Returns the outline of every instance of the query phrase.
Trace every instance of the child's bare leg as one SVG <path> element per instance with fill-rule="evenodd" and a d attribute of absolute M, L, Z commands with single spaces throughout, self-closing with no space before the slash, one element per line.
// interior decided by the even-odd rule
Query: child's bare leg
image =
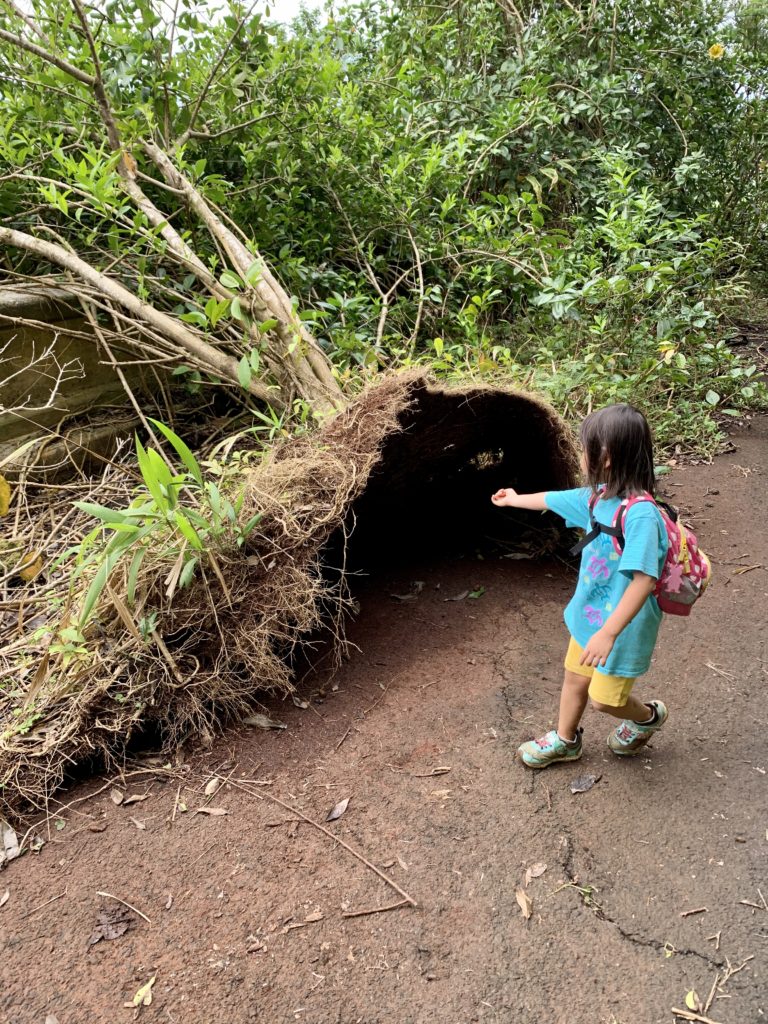
<path fill-rule="evenodd" d="M 588 700 L 588 691 L 591 681 L 589 677 L 583 676 L 565 669 L 563 685 L 561 692 L 557 732 L 561 738 L 567 741 L 573 741 L 576 737 L 576 730 L 583 714 Z"/>
<path fill-rule="evenodd" d="M 620 719 L 626 719 L 639 723 L 648 722 L 654 715 L 653 709 L 630 694 L 624 706 L 618 707 L 602 703 L 593 699 L 592 704 L 593 708 L 598 711 Z"/>

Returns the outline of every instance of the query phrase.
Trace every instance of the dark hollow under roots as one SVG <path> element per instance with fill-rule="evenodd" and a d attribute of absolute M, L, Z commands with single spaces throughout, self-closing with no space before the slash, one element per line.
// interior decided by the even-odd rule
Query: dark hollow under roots
<path fill-rule="evenodd" d="M 398 415 L 398 427 L 383 439 L 380 458 L 371 471 L 364 489 L 351 504 L 341 529 L 332 536 L 322 555 L 327 566 L 340 565 L 342 542 L 346 538 L 345 567 L 350 572 L 368 572 L 417 558 L 455 555 L 525 543 L 535 545 L 538 534 L 541 551 L 557 540 L 560 531 L 551 516 L 496 508 L 489 498 L 499 487 L 511 487 L 523 493 L 573 486 L 576 468 L 573 448 L 563 424 L 550 408 L 526 393 L 488 387 L 439 389 L 417 379 L 410 388 L 409 400 Z"/>

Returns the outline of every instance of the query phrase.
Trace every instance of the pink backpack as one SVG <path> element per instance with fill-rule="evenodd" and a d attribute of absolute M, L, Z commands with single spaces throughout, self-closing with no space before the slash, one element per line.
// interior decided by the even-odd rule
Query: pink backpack
<path fill-rule="evenodd" d="M 668 540 L 667 554 L 654 594 L 662 611 L 668 614 L 683 616 L 689 616 L 693 605 L 704 592 L 711 578 L 711 562 L 699 546 L 695 534 L 678 521 L 678 512 L 671 506 L 657 500 L 648 491 L 622 500 L 616 511 L 611 527 L 597 522 L 594 516 L 594 508 L 601 494 L 593 494 L 590 499 L 589 510 L 591 531 L 571 550 L 573 554 L 578 553 L 601 532 L 612 536 L 614 548 L 619 555 L 623 552 L 625 540 L 623 526 L 628 509 L 639 502 L 652 502 L 657 508 L 663 520 Z"/>

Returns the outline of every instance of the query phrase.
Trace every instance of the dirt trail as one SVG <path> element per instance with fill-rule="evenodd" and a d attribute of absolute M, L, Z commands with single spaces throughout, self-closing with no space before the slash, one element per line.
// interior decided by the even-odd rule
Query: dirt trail
<path fill-rule="evenodd" d="M 287 731 L 232 731 L 209 752 L 186 758 L 179 797 L 190 809 L 171 818 L 179 781 L 130 777 L 123 792 L 150 796 L 130 806 L 114 806 L 107 791 L 66 811 L 39 854 L 24 857 L 0 876 L 1 967 L 0 1019 L 9 1024 L 107 1024 L 134 1019 L 124 1002 L 154 975 L 153 1002 L 137 1014 L 144 1022 L 362 1024 L 669 1024 L 692 988 L 704 1004 L 717 975 L 744 966 L 723 983 L 704 1016 L 721 1024 L 755 1024 L 768 1018 L 768 919 L 759 891 L 768 898 L 767 718 L 768 530 L 765 514 L 768 422 L 735 439 L 738 450 L 713 464 L 674 471 L 670 484 L 714 558 L 717 582 L 688 623 L 667 622 L 643 696 L 660 695 L 670 706 L 670 720 L 646 758 L 620 762 L 604 746 L 608 727 L 599 715 L 587 713 L 584 760 L 534 776 L 512 759 L 517 744 L 553 723 L 566 638 L 560 615 L 572 587 L 571 571 L 559 562 L 467 560 L 411 567 L 360 587 L 361 614 L 351 633 L 360 650 L 332 680 L 319 674 L 305 684 L 305 696 L 325 688 L 306 710 L 282 703 L 269 709 Z M 227 787 L 209 805 L 228 809 L 226 817 L 190 813 L 207 800 L 200 790 L 214 769 L 272 783 L 261 787 L 320 822 L 337 800 L 352 797 L 345 816 L 326 827 L 387 872 L 419 905 L 352 919 L 341 914 L 395 903 L 399 895 L 331 839 L 276 806 Z M 119 905 L 96 894 L 109 891 L 145 913 L 122 937 L 88 946 L 99 908 Z M 515 896 L 528 866 L 546 863 L 546 871 L 529 882 L 532 917 L 525 921 Z M 568 783 L 586 772 L 603 775 L 592 791 L 572 796 Z M 416 578 L 427 583 L 416 602 L 396 602 Z M 103 778 L 73 789 L 62 799 L 72 801 L 103 785 Z M 445 601 L 480 584 L 482 597 Z"/>

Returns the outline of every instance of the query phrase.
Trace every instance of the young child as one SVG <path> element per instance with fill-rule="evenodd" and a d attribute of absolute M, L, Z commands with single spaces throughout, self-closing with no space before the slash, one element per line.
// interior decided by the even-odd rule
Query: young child
<path fill-rule="evenodd" d="M 589 697 L 595 710 L 623 720 L 608 737 L 608 747 L 619 756 L 636 756 L 669 716 L 666 706 L 657 699 L 644 704 L 632 692 L 636 678 L 648 671 L 662 615 L 653 593 L 664 564 L 668 541 L 662 517 L 652 502 L 636 502 L 626 511 L 623 526 L 625 542 L 622 555 L 616 553 L 611 536 L 601 532 L 583 549 L 577 588 L 563 615 L 571 636 L 566 658 L 557 729 L 519 747 L 518 752 L 526 767 L 543 768 L 554 762 L 578 760 L 582 755 L 582 730 L 579 725 Z M 550 510 L 561 516 L 568 526 L 590 530 L 589 499 L 599 494 L 592 514 L 597 522 L 611 526 L 621 499 L 645 492 L 654 493 L 654 465 L 651 433 L 644 415 L 628 404 L 616 404 L 590 414 L 581 425 L 581 467 L 588 486 L 571 490 L 518 494 L 508 487 L 491 496 L 494 505 L 533 510 Z"/>

